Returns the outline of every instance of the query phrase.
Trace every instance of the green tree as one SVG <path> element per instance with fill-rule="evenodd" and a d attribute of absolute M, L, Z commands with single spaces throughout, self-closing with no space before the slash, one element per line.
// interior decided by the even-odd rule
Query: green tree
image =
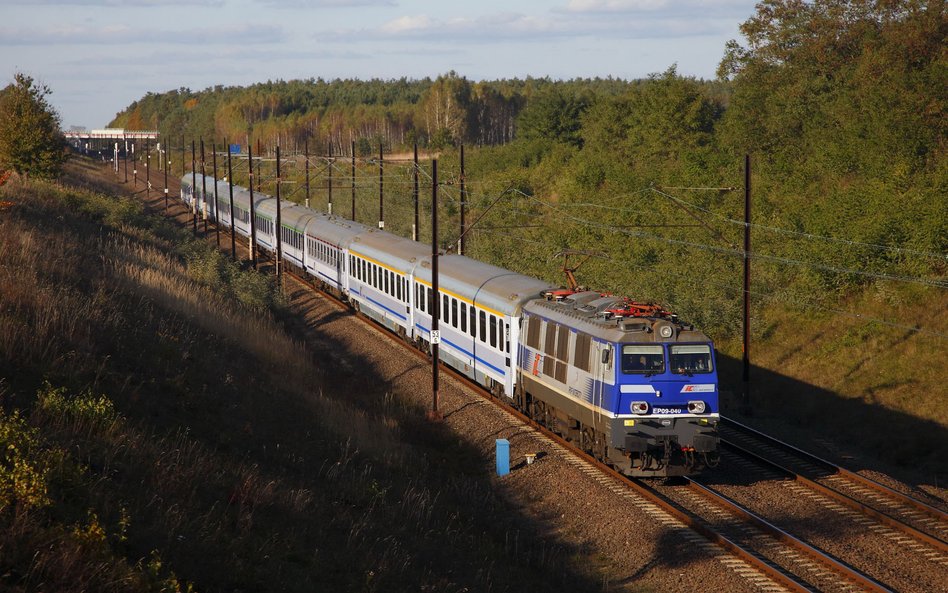
<path fill-rule="evenodd" d="M 587 97 L 574 96 L 560 88 L 551 85 L 530 99 L 524 109 L 520 112 L 518 120 L 518 130 L 522 138 L 562 142 L 578 147 L 582 147 L 582 138 L 580 134 L 581 116 L 589 106 L 590 101 Z"/>
<path fill-rule="evenodd" d="M 45 98 L 52 92 L 47 86 L 35 83 L 31 77 L 17 72 L 15 82 L 0 91 L 0 169 L 11 170 L 19 174 L 45 178 L 51 178 L 57 176 L 66 158 L 59 116 Z"/>

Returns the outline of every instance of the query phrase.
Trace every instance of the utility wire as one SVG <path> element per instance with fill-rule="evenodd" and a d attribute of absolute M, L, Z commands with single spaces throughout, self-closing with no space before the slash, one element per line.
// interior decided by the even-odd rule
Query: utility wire
<path fill-rule="evenodd" d="M 576 217 L 566 212 L 549 203 L 514 188 L 511 191 L 519 194 L 560 214 L 564 217 L 581 225 L 640 238 L 648 239 L 730 255 L 744 257 L 743 250 L 715 246 L 664 237 L 640 231 L 633 231 Z M 751 251 L 749 256 L 753 259 L 778 263 L 800 267 L 808 267 L 841 274 L 851 274 L 866 277 L 917 284 L 939 288 L 948 288 L 948 281 L 930 280 L 909 276 L 877 273 L 851 269 L 812 262 L 763 254 Z"/>
<path fill-rule="evenodd" d="M 790 305 L 796 305 L 805 310 L 818 310 L 852 318 L 869 323 L 875 323 L 896 329 L 914 332 L 914 333 L 948 340 L 948 333 L 941 332 L 925 329 L 918 325 L 909 325 L 850 311 L 843 310 L 795 298 L 790 298 L 779 293 L 763 293 L 751 290 L 750 294 L 756 298 L 779 302 Z M 479 230 L 486 233 L 500 235 L 518 242 L 549 248 L 550 243 L 519 237 L 514 237 L 508 232 L 489 228 Z M 708 286 L 737 295 L 743 294 L 742 290 L 736 287 L 703 280 L 701 286 Z M 652 270 L 651 266 L 647 266 L 630 262 L 626 259 L 621 260 L 611 256 L 605 256 L 605 260 L 627 267 L 633 267 Z M 681 310 L 682 308 L 671 302 L 666 303 L 673 308 Z"/>
<path fill-rule="evenodd" d="M 901 253 L 905 253 L 938 259 L 948 260 L 948 254 L 942 254 L 905 248 L 868 243 L 798 231 L 751 223 L 750 228 L 755 229 L 765 230 L 782 234 L 802 237 L 804 238 L 864 247 Z M 747 226 L 744 221 L 735 220 L 674 196 L 655 188 L 648 188 L 652 191 L 678 202 L 702 211 L 710 215 L 721 219 L 730 224 L 742 227 Z"/>

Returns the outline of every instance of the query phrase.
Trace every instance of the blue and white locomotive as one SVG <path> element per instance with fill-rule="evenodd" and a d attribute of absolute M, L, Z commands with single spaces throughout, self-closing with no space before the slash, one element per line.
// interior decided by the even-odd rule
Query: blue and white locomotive
<path fill-rule="evenodd" d="M 713 348 L 709 338 L 660 308 L 594 292 L 550 291 L 545 299 L 534 299 L 524 307 L 523 334 L 518 363 L 522 391 L 527 395 L 523 406 L 535 419 L 580 443 L 584 449 L 620 468 L 626 474 L 640 476 L 681 475 L 717 464 L 718 385 Z"/>
<path fill-rule="evenodd" d="M 432 294 L 431 253 L 427 246 L 386 232 L 288 202 L 281 203 L 281 229 L 276 229 L 276 199 L 259 193 L 254 200 L 255 247 L 274 254 L 279 239 L 284 260 L 379 324 L 428 352 L 434 302 L 438 302 L 441 360 L 600 459 L 633 476 L 659 477 L 689 474 L 717 464 L 718 383 L 713 346 L 709 338 L 661 308 L 595 292 L 559 290 L 543 281 L 455 254 L 441 257 L 438 295 Z M 247 238 L 251 236 L 249 191 L 234 186 L 234 213 L 230 211 L 227 182 L 199 176 L 194 188 L 190 174 L 182 179 L 181 199 L 194 210 Z M 201 195 L 203 183 L 208 184 L 208 201 Z M 216 182 L 218 200 L 212 200 Z"/>

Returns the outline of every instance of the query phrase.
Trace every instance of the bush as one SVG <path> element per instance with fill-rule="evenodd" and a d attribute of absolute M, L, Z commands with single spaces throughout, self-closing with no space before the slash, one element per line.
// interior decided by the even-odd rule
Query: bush
<path fill-rule="evenodd" d="M 70 423 L 78 427 L 83 427 L 92 431 L 100 431 L 109 428 L 119 417 L 111 400 L 104 395 L 94 395 L 90 389 L 77 396 L 69 396 L 65 387 L 53 387 L 47 380 L 38 393 L 38 408 L 53 420 L 54 424 Z"/>
<path fill-rule="evenodd" d="M 38 431 L 28 425 L 16 409 L 11 416 L 0 410 L 0 512 L 15 508 L 21 511 L 48 506 L 50 502 L 47 490 L 47 481 L 50 470 L 49 456 L 41 446 Z"/>

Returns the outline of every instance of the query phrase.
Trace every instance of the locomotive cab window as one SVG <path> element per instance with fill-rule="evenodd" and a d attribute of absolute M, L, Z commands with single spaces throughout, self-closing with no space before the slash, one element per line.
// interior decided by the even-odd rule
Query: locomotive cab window
<path fill-rule="evenodd" d="M 664 353 L 664 348 L 660 345 L 624 345 L 622 348 L 621 366 L 623 374 L 644 374 L 649 375 L 663 372 L 665 368 Z"/>
<path fill-rule="evenodd" d="M 673 373 L 686 375 L 703 374 L 713 372 L 710 345 L 672 345 L 670 348 L 670 366 Z"/>

